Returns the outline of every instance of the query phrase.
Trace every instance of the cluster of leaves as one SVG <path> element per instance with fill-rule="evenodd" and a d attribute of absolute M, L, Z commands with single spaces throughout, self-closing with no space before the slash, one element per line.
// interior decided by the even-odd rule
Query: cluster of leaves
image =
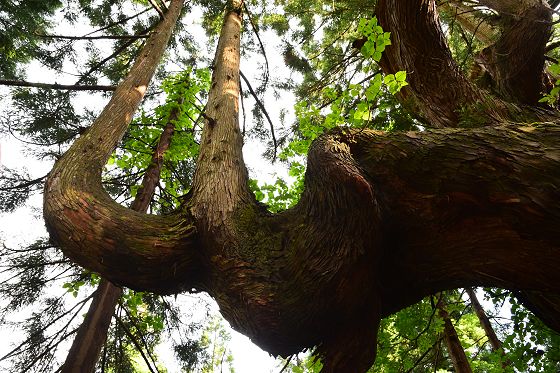
<path fill-rule="evenodd" d="M 152 161 L 154 150 L 159 140 L 162 129 L 169 125 L 173 126 L 174 130 L 171 143 L 164 155 L 164 160 L 160 175 L 160 183 L 154 207 L 157 211 L 168 211 L 177 205 L 179 197 L 189 190 L 194 170 L 194 161 L 198 154 L 198 146 L 199 126 L 203 109 L 200 103 L 203 102 L 209 88 L 210 76 L 208 69 L 200 69 L 194 70 L 188 69 L 164 80 L 161 87 L 166 95 L 165 102 L 157 107 L 149 114 L 144 111 L 135 119 L 117 151 L 109 158 L 105 180 L 106 188 L 116 197 L 125 196 L 125 201 L 135 197 L 139 187 L 139 182 Z"/>
<path fill-rule="evenodd" d="M 377 18 L 361 19 L 357 26 L 357 35 L 365 41 L 360 50 L 362 61 L 357 72 L 361 78 L 357 83 L 349 82 L 344 86 L 336 82 L 322 88 L 318 96 L 296 102 L 295 111 L 297 124 L 293 136 L 279 155 L 279 159 L 290 164 L 289 175 L 295 181 L 290 184 L 280 177 L 273 183 L 260 186 L 253 180 L 251 186 L 258 200 L 267 203 L 271 211 L 276 212 L 293 206 L 297 201 L 302 190 L 305 170 L 303 163 L 312 142 L 323 133 L 336 127 L 371 128 L 390 130 L 395 129 L 397 123 L 389 114 L 394 103 L 393 97 L 406 85 L 406 72 L 402 71 L 384 76 L 379 70 L 378 63 L 386 46 L 390 45 L 390 33 L 384 31 L 379 25 Z M 376 117 L 380 117 L 384 120 L 380 123 Z"/>
<path fill-rule="evenodd" d="M 461 292 L 451 291 L 438 295 L 446 298 L 445 309 L 448 313 L 473 372 L 505 373 L 522 372 L 557 372 L 560 365 L 560 336 L 547 328 L 533 315 L 517 303 L 508 291 L 494 289 L 485 289 L 484 296 L 502 306 L 505 301 L 512 301 L 511 318 L 506 317 L 500 306 L 487 313 L 498 336 L 503 342 L 503 349 L 491 350 L 487 337 L 478 317 L 470 305 L 469 299 Z M 437 298 L 429 297 L 418 303 L 382 320 L 378 340 L 377 360 L 369 372 L 450 372 L 454 370 L 449 356 L 444 338 L 444 321 L 436 308 Z M 290 359 L 286 371 L 293 373 L 318 373 L 322 364 L 313 356 L 308 354 Z"/>
<path fill-rule="evenodd" d="M 485 297 L 494 304 L 509 304 L 511 308 L 510 311 L 511 315 L 510 320 L 506 320 L 507 333 L 504 332 L 503 347 L 507 354 L 508 359 L 511 364 L 517 371 L 530 372 L 558 372 L 560 369 L 560 335 L 544 325 L 542 321 L 529 311 L 509 292 L 499 289 L 486 289 Z"/>
<path fill-rule="evenodd" d="M 553 88 L 549 92 L 544 94 L 542 98 L 538 101 L 541 102 L 546 103 L 551 106 L 555 106 L 560 98 L 560 79 L 557 79 L 554 83 Z M 560 63 L 553 63 L 548 68 L 551 74 L 555 76 L 560 76 Z"/>

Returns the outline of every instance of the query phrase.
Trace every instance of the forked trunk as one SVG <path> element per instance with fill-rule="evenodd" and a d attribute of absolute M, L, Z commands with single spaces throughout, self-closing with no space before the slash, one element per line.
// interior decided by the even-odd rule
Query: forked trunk
<path fill-rule="evenodd" d="M 45 188 L 45 219 L 52 238 L 70 258 L 119 284 L 163 294 L 194 289 L 207 291 L 216 300 L 229 323 L 272 354 L 286 356 L 314 346 L 324 361 L 323 372 L 366 372 L 374 362 L 377 330 L 381 318 L 418 301 L 423 297 L 450 288 L 485 285 L 560 295 L 560 162 L 559 127 L 555 122 L 522 126 L 498 119 L 510 109 L 508 105 L 491 106 L 472 127 L 492 124 L 483 128 L 453 129 L 389 134 L 365 130 L 334 130 L 318 138 L 310 147 L 304 192 L 295 208 L 272 215 L 249 193 L 238 124 L 240 1 L 229 2 L 220 39 L 193 188 L 181 209 L 168 216 L 145 216 L 120 207 L 103 192 L 100 182 L 101 169 L 122 135 L 138 101 L 124 112 L 117 97 L 139 97 L 136 79 L 125 80 L 102 115 L 53 168 Z M 488 104 L 480 90 L 466 81 L 453 63 L 440 33 L 433 0 L 379 0 L 383 23 L 397 28 L 398 48 L 388 48 L 385 66 L 412 71 L 408 96 L 435 127 L 458 127 L 461 105 Z M 542 311 L 553 319 L 560 319 L 552 306 Z M 417 45 L 406 37 L 427 32 Z M 433 78 L 436 70 L 444 79 L 432 82 L 423 75 Z M 408 28 L 408 21 L 420 28 Z"/>

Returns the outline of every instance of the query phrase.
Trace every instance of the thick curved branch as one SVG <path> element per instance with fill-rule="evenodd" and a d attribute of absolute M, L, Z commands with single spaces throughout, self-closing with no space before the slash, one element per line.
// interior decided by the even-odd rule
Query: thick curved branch
<path fill-rule="evenodd" d="M 482 64 L 493 80 L 493 88 L 505 99 L 512 102 L 529 105 L 536 105 L 545 90 L 546 77 L 544 72 L 546 47 L 552 31 L 552 11 L 549 6 L 540 0 L 522 1 L 498 0 L 485 0 L 480 2 L 494 9 L 500 13 L 501 19 L 502 33 L 496 42 L 482 51 L 477 61 Z"/>
<path fill-rule="evenodd" d="M 516 104 L 534 103 L 539 90 L 535 88 L 542 75 L 543 50 L 539 58 L 534 50 L 541 50 L 542 39 L 544 35 L 534 23 L 546 10 L 535 8 L 523 14 L 532 16 L 527 20 L 523 18 L 509 28 L 510 36 L 505 31 L 500 39 L 487 52 L 501 61 L 495 60 L 489 56 L 486 68 L 494 78 L 498 76 L 507 78 L 496 91 L 501 97 L 492 97 L 490 93 L 477 87 L 464 76 L 453 59 L 439 21 L 435 0 L 413 0 L 409 1 L 381 0 L 377 4 L 376 13 L 383 28 L 391 33 L 393 45 L 386 49 L 380 63 L 384 73 L 394 73 L 400 70 L 406 70 L 409 84 L 401 92 L 401 101 L 428 121 L 430 126 L 439 128 L 484 125 L 494 121 L 512 120 L 539 121 L 551 120 L 554 116 L 530 107 L 524 107 L 522 111 Z M 529 24 L 535 26 L 534 30 L 521 31 Z M 525 27 L 516 29 L 522 22 Z M 545 22 L 539 25 L 551 26 Z M 532 98 L 526 100 L 524 95 Z M 520 35 L 525 31 L 528 35 Z M 504 46 L 495 49 L 499 45 Z"/>
<path fill-rule="evenodd" d="M 166 293 L 183 290 L 185 276 L 189 276 L 187 283 L 191 282 L 194 271 L 191 267 L 195 265 L 194 254 L 188 253 L 195 247 L 193 226 L 188 219 L 174 215 L 164 217 L 140 214 L 120 206 L 110 198 L 101 185 L 101 170 L 124 133 L 145 93 L 148 84 L 164 51 L 183 4 L 183 0 L 174 0 L 163 20 L 153 32 L 130 72 L 119 86 L 99 117 L 55 165 L 49 176 L 45 186 L 44 213 L 46 224 L 52 239 L 70 259 L 99 273 L 113 282 L 131 287 Z"/>
<path fill-rule="evenodd" d="M 414 303 L 426 295 L 450 288 L 480 285 L 522 290 L 537 290 L 543 293 L 560 294 L 560 204 L 560 147 L 556 140 L 560 134 L 560 126 L 550 123 L 537 126 L 504 125 L 493 128 L 430 131 L 426 133 L 387 134 L 364 131 L 352 136 L 352 152 L 381 196 L 385 237 L 393 237 L 387 240 L 381 270 L 383 315 L 387 315 Z"/>
<path fill-rule="evenodd" d="M 407 78 L 410 85 L 402 90 L 402 98 L 411 105 L 434 127 L 458 127 L 460 119 L 459 113 L 464 107 L 484 101 L 481 92 L 466 79 L 457 66 L 452 57 L 439 22 L 435 1 L 431 0 L 413 0 L 409 1 L 389 0 L 380 0 L 377 5 L 376 14 L 384 30 L 391 32 L 392 45 L 386 49 L 381 62 L 381 66 L 386 73 L 394 73 L 400 70 L 404 70 L 408 73 Z"/>

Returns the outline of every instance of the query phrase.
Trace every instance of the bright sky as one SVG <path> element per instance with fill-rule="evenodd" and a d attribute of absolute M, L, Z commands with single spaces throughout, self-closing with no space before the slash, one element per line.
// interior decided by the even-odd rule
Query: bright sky
<path fill-rule="evenodd" d="M 37 237 L 45 236 L 45 231 L 40 211 L 42 200 L 40 195 L 30 199 L 29 207 L 21 208 L 10 214 L 0 214 L 0 242 L 4 242 L 9 245 L 21 244 L 22 241 L 31 242 Z M 248 338 L 230 329 L 232 339 L 229 346 L 234 358 L 234 367 L 237 373 L 257 373 L 278 372 L 282 368 L 277 361 L 262 350 L 250 342 Z M 45 175 L 51 167 L 51 163 L 38 161 L 31 156 L 26 155 L 21 145 L 15 139 L 5 137 L 0 139 L 0 163 L 8 167 L 20 169 L 25 166 L 32 177 L 39 177 Z M 270 163 L 262 159 L 261 155 L 264 150 L 263 144 L 250 142 L 244 146 L 244 156 L 252 177 L 269 182 L 277 171 L 281 176 L 287 177 L 286 169 L 277 165 L 271 167 Z M 271 33 L 264 37 L 271 70 L 271 74 L 287 73 L 282 60 L 279 56 L 279 50 L 275 50 L 274 46 L 279 45 Z M 281 108 L 292 108 L 293 97 L 285 93 L 282 98 L 282 104 L 275 103 L 275 98 L 270 94 L 265 97 L 265 104 L 275 125 L 279 127 L 279 116 Z M 36 66 L 29 70 L 27 80 L 32 81 L 71 84 L 76 77 L 53 77 L 45 76 L 44 70 Z M 22 336 L 16 331 L 0 326 L 0 334 L 5 337 L 0 339 L 0 357 L 11 350 L 10 346 Z M 253 58 L 249 61 L 242 59 L 242 69 L 254 86 L 259 84 L 250 77 L 259 75 L 257 62 L 260 60 Z M 163 345 L 159 351 L 162 361 L 172 361 L 172 354 L 168 346 Z M 77 35 L 85 33 L 71 28 L 66 30 L 57 30 L 60 34 Z M 191 33 L 194 27 L 200 30 L 200 26 L 195 23 L 188 26 Z M 187 19 L 196 20 L 200 19 L 199 15 L 193 14 Z M 169 372 L 179 371 L 176 367 L 168 366 Z M 248 117 L 247 121 L 248 125 L 252 119 Z M 288 124 L 293 119 L 287 118 Z M 40 218 L 32 218 L 33 214 Z M 18 318 L 25 316 L 17 314 Z M 250 107 L 247 111 L 250 116 Z"/>

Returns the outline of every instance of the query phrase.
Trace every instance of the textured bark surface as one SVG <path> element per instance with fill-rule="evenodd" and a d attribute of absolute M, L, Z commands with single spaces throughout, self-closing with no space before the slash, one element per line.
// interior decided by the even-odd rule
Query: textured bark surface
<path fill-rule="evenodd" d="M 316 346 L 324 362 L 323 372 L 366 372 L 375 359 L 375 342 L 380 318 L 417 302 L 425 296 L 450 288 L 480 285 L 502 287 L 545 296 L 535 298 L 547 316 L 556 318 L 554 300 L 560 299 L 560 128 L 557 123 L 523 125 L 495 120 L 493 108 L 483 112 L 470 130 L 446 128 L 425 132 L 387 133 L 364 130 L 334 130 L 316 140 L 309 151 L 304 193 L 296 207 L 276 215 L 266 211 L 249 192 L 238 121 L 240 3 L 230 1 L 219 42 L 197 168 L 192 189 L 180 210 L 169 216 L 140 215 L 115 204 L 100 187 L 100 171 L 121 136 L 149 80 L 149 74 L 131 75 L 120 85 L 104 113 L 55 166 L 45 188 L 45 217 L 51 236 L 72 260 L 130 288 L 168 293 L 193 289 L 206 290 L 219 304 L 221 312 L 231 325 L 272 354 L 285 356 Z M 478 104 L 482 93 L 459 73 L 442 38 L 433 1 L 421 0 L 407 1 L 379 0 L 380 20 L 394 32 L 399 48 L 388 48 L 385 68 L 410 71 L 410 89 L 402 98 L 412 98 L 424 117 L 433 121 L 433 127 L 457 127 L 461 106 Z M 143 72 L 143 58 L 151 58 L 147 52 L 134 67 Z"/>
<path fill-rule="evenodd" d="M 533 126 L 509 125 L 476 129 L 436 130 L 423 133 L 393 133 L 359 132 L 351 138 L 354 142 L 353 153 L 371 181 L 382 194 L 382 210 L 389 250 L 384 252 L 382 269 L 383 316 L 416 302 L 421 298 L 405 300 L 412 294 L 430 295 L 443 288 L 452 288 L 483 283 L 504 288 L 535 289 L 554 294 L 559 292 L 560 273 L 554 270 L 560 263 L 560 234 L 559 187 L 560 145 L 556 140 L 560 130 L 556 123 Z"/>
<path fill-rule="evenodd" d="M 452 57 L 440 25 L 435 0 L 413 0 L 404 2 L 397 0 L 380 0 L 377 4 L 376 14 L 383 29 L 390 32 L 393 42 L 399 45 L 395 48 L 387 48 L 381 61 L 381 66 L 386 73 L 394 73 L 401 70 L 408 71 L 407 80 L 409 84 L 401 93 L 405 101 L 411 101 L 415 109 L 434 127 L 457 127 L 459 123 L 461 110 L 471 105 L 485 102 L 485 97 L 460 71 Z M 487 116 L 491 113 L 480 113 L 482 117 Z"/>
<path fill-rule="evenodd" d="M 120 206 L 110 198 L 101 185 L 101 171 L 107 160 L 125 132 L 146 90 L 148 84 L 164 51 L 183 4 L 182 0 L 174 0 L 165 18 L 152 33 L 139 57 L 127 77 L 118 87 L 113 96 L 100 115 L 92 125 L 54 166 L 45 185 L 44 212 L 45 221 L 53 241 L 57 243 L 69 258 L 119 284 L 164 293 L 183 290 L 177 283 L 178 278 L 193 278 L 197 272 L 193 223 L 177 214 L 166 216 L 148 216 Z"/>
<path fill-rule="evenodd" d="M 492 92 L 479 88 L 462 73 L 453 59 L 440 24 L 435 0 L 414 0 L 405 2 L 396 0 L 380 0 L 377 4 L 376 14 L 385 31 L 390 31 L 392 40 L 398 47 L 386 49 L 380 64 L 385 73 L 394 73 L 400 70 L 407 71 L 408 86 L 401 91 L 401 100 L 426 121 L 428 126 L 436 128 L 455 127 L 473 127 L 506 120 L 517 121 L 543 121 L 556 120 L 558 116 L 545 110 L 527 105 L 536 104 L 543 91 L 544 48 L 550 35 L 550 10 L 545 4 L 514 8 L 520 12 L 512 18 L 508 12 L 498 40 L 481 53 L 477 59 L 492 81 Z M 502 0 L 496 0 L 493 5 L 502 4 Z"/>
<path fill-rule="evenodd" d="M 502 28 L 501 35 L 495 43 L 483 50 L 478 59 L 492 78 L 493 86 L 500 96 L 512 102 L 529 105 L 536 105 L 546 89 L 544 69 L 545 65 L 545 48 L 551 34 L 552 26 L 552 11 L 547 4 L 541 1 L 514 1 L 515 6 L 508 1 L 500 0 L 498 1 L 488 1 L 488 5 L 500 12 Z"/>

